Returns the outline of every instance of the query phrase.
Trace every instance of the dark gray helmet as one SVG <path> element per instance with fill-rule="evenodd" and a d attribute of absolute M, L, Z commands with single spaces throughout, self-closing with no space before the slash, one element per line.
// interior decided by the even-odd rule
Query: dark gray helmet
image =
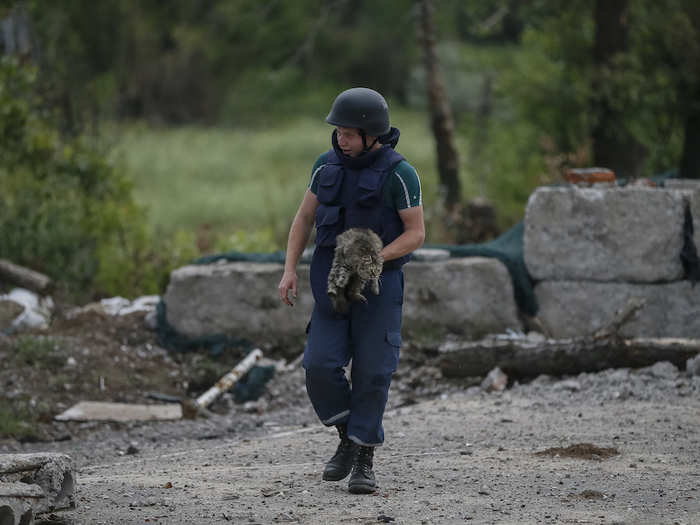
<path fill-rule="evenodd" d="M 390 130 L 390 124 L 388 106 L 385 100 L 381 94 L 371 89 L 358 87 L 345 90 L 337 96 L 325 121 L 336 126 L 362 129 L 368 135 L 377 137 L 387 134 Z"/>

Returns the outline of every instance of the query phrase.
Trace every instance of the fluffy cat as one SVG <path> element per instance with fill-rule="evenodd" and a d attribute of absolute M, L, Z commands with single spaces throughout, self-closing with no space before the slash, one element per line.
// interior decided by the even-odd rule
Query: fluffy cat
<path fill-rule="evenodd" d="M 379 279 L 384 261 L 380 254 L 383 244 L 378 235 L 369 229 L 352 228 L 337 236 L 333 262 L 328 278 L 328 294 L 335 309 L 340 313 L 348 313 L 351 301 L 357 301 L 368 302 L 361 292 L 369 282 L 370 289 L 375 295 L 379 295 Z"/>

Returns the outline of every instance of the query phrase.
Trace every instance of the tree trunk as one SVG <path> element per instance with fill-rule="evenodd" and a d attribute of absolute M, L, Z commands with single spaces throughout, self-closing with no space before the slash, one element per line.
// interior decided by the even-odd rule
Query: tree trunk
<path fill-rule="evenodd" d="M 607 92 L 603 85 L 616 67 L 614 61 L 615 57 L 626 51 L 628 46 L 627 31 L 627 22 L 628 0 L 597 0 L 595 7 L 595 31 L 594 60 L 596 68 L 596 76 L 593 82 L 594 100 L 592 109 L 597 119 L 592 131 L 594 164 L 612 169 L 618 177 L 635 177 L 640 174 L 646 152 L 643 146 L 635 139 L 624 125 L 624 113 L 616 107 L 607 95 L 601 94 Z"/>
<path fill-rule="evenodd" d="M 420 29 L 421 42 L 423 49 L 429 107 L 431 118 L 431 126 L 436 142 L 438 167 L 440 186 L 443 193 L 448 215 L 460 207 L 461 200 L 461 186 L 459 178 L 459 168 L 458 155 L 454 140 L 454 125 L 451 111 L 445 91 L 436 50 L 432 0 L 419 0 L 420 14 Z"/>

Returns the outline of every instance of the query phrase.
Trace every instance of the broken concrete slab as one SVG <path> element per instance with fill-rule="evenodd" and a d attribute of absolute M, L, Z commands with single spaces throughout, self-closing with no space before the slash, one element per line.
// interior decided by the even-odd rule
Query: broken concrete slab
<path fill-rule="evenodd" d="M 27 492 L 28 498 L 32 498 L 32 506 L 35 514 L 61 509 L 71 508 L 75 507 L 75 496 L 74 491 L 76 483 L 75 467 L 70 456 L 64 454 L 50 453 L 37 453 L 33 454 L 0 454 L 0 485 L 14 484 L 13 490 L 21 489 Z M 30 487 L 39 487 L 41 494 L 40 500 L 35 497 L 36 489 Z"/>
<path fill-rule="evenodd" d="M 62 413 L 53 418 L 59 421 L 114 421 L 118 422 L 164 420 L 182 419 L 182 407 L 178 404 L 154 405 L 83 401 L 78 403 Z"/>
<path fill-rule="evenodd" d="M 700 286 L 695 286 L 688 281 L 660 284 L 601 283 L 581 281 L 542 281 L 535 286 L 535 294 L 539 305 L 538 318 L 549 335 L 554 338 L 579 337 L 589 335 L 601 328 L 633 298 L 645 299 L 646 303 L 636 316 L 621 327 L 620 335 L 626 337 L 676 337 L 696 339 L 700 337 Z"/>
<path fill-rule="evenodd" d="M 478 338 L 489 333 L 502 333 L 509 329 L 516 330 L 521 329 L 510 276 L 505 266 L 496 259 L 477 257 L 451 259 L 429 263 L 411 262 L 404 267 L 406 278 L 403 317 L 403 331 L 412 338 L 433 340 L 449 333 L 459 334 L 468 338 Z"/>
<path fill-rule="evenodd" d="M 581 188 L 574 186 L 560 187 L 540 187 L 529 197 L 525 217 L 524 256 L 526 265 L 532 277 L 537 280 L 579 280 L 635 282 L 643 283 L 675 281 L 683 277 L 683 269 L 680 257 L 683 244 L 683 228 L 687 198 L 682 191 L 647 187 L 603 188 Z"/>
<path fill-rule="evenodd" d="M 29 525 L 33 522 L 34 516 L 38 513 L 37 510 L 42 505 L 42 501 L 46 499 L 44 492 L 40 486 L 21 482 L 0 482 L 0 525 Z"/>

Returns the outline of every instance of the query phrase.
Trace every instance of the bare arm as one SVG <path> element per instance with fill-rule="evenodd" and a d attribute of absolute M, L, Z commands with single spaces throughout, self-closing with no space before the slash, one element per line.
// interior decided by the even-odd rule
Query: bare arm
<path fill-rule="evenodd" d="M 387 261 L 401 257 L 417 249 L 423 244 L 425 237 L 425 231 L 422 205 L 402 210 L 398 212 L 404 226 L 404 232 L 392 242 L 384 247 L 381 252 L 382 257 Z"/>
<path fill-rule="evenodd" d="M 296 272 L 296 267 L 307 243 L 313 226 L 315 221 L 315 214 L 319 203 L 316 197 L 311 191 L 307 189 L 302 202 L 294 218 L 289 234 L 286 255 L 284 273 L 278 287 L 280 298 L 284 303 L 293 306 L 293 300 L 296 299 L 298 278 Z M 292 301 L 287 297 L 290 290 L 292 291 Z"/>

